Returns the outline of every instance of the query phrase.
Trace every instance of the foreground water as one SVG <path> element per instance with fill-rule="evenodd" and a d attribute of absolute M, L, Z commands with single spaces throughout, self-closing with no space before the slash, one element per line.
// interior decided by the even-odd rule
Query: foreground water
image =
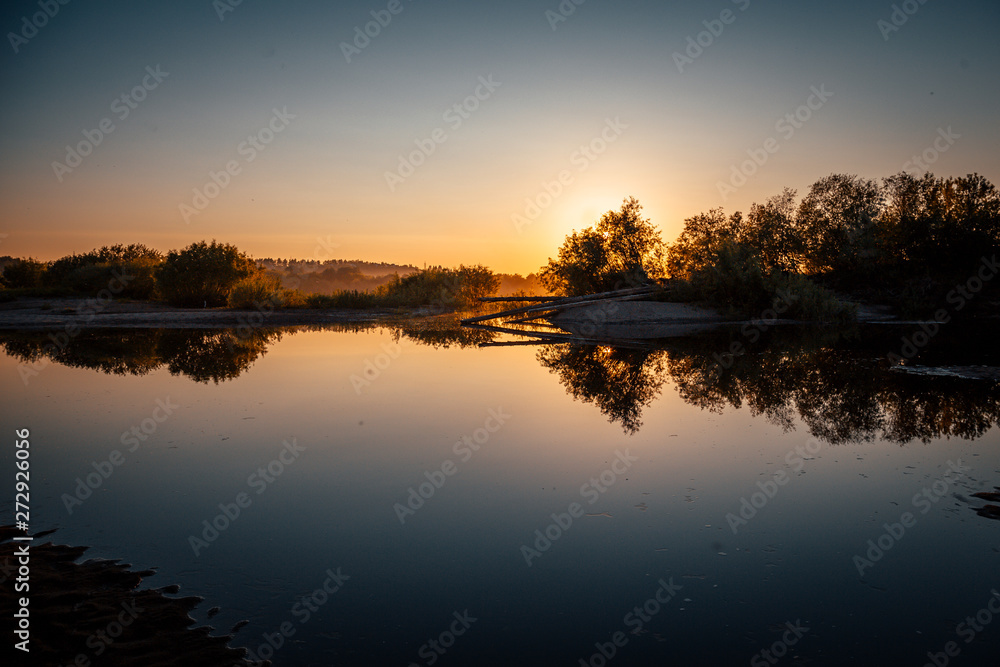
<path fill-rule="evenodd" d="M 845 334 L 771 330 L 758 341 L 736 330 L 631 349 L 554 345 L 494 345 L 512 340 L 485 333 L 391 326 L 251 332 L 124 330 L 86 332 L 57 351 L 41 333 L 0 333 L 5 428 L 32 431 L 32 530 L 56 528 L 59 542 L 92 546 L 90 554 L 159 569 L 149 585 L 181 584 L 181 594 L 205 596 L 199 619 L 224 631 L 246 617 L 235 642 L 280 665 L 381 664 L 453 665 L 884 664 L 994 664 L 1000 628 L 1000 523 L 975 511 L 990 503 L 971 495 L 1000 486 L 1000 387 L 976 369 L 998 366 L 995 331 L 950 331 L 934 335 L 902 372 L 885 361 L 920 327 L 902 325 Z M 725 356 L 733 342 L 744 343 L 748 354 Z M 13 453 L 6 448 L 3 469 L 13 470 Z M 14 515 L 6 493 L 0 508 Z"/>

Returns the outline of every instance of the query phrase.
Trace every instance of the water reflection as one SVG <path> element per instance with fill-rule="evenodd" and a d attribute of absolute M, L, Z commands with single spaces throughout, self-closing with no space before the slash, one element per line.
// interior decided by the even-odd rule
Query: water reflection
<path fill-rule="evenodd" d="M 610 421 L 619 423 L 626 432 L 635 433 L 640 429 L 642 412 L 659 394 L 666 379 L 665 362 L 669 360 L 669 354 L 664 350 L 639 350 L 622 348 L 561 344 L 544 346 L 537 354 L 538 361 L 558 376 L 566 391 L 575 398 L 595 405 Z"/>
<path fill-rule="evenodd" d="M 251 367 L 258 358 L 266 354 L 268 346 L 281 340 L 284 331 L 260 329 L 245 331 L 226 329 L 104 329 L 82 331 L 72 338 L 37 331 L 0 334 L 0 344 L 6 352 L 24 365 L 20 372 L 30 375 L 40 371 L 50 361 L 73 367 L 91 369 L 114 375 L 146 375 L 166 365 L 171 375 L 182 375 L 202 383 L 218 383 L 236 378 Z"/>
<path fill-rule="evenodd" d="M 834 444 L 882 439 L 900 443 L 944 437 L 977 439 L 1000 420 L 1000 384 L 994 379 L 970 379 L 948 374 L 917 374 L 900 372 L 885 360 L 898 338 L 898 329 L 883 327 L 838 331 L 786 327 L 775 329 L 750 346 L 735 330 L 659 341 L 639 348 L 538 342 L 537 361 L 555 375 L 571 397 L 593 405 L 630 435 L 642 429 L 642 413 L 654 402 L 669 379 L 685 402 L 715 413 L 746 405 L 752 414 L 791 431 L 800 420 L 813 436 Z M 294 333 L 313 330 L 362 331 L 381 328 L 397 340 L 401 338 L 436 348 L 493 345 L 500 334 L 492 331 L 460 328 L 434 318 L 393 324 L 359 323 L 267 329 L 127 329 L 87 330 L 68 340 L 45 332 L 1 332 L 0 346 L 28 368 L 38 370 L 50 361 L 117 375 L 144 375 L 165 366 L 172 373 L 203 383 L 221 383 L 247 372 L 271 345 Z M 959 332 L 925 351 L 912 361 L 931 364 L 991 362 L 990 336 Z M 740 354 L 726 354 L 739 341 Z"/>

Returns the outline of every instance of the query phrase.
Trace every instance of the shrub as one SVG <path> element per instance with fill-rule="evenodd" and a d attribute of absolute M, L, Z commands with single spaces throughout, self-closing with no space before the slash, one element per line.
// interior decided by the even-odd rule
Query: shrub
<path fill-rule="evenodd" d="M 782 316 L 786 318 L 814 322 L 841 323 L 855 322 L 857 318 L 857 304 L 841 301 L 833 292 L 813 282 L 808 278 L 800 274 L 780 275 L 774 282 L 774 295 L 783 292 L 798 298 L 791 300 L 791 308 Z"/>
<path fill-rule="evenodd" d="M 27 258 L 19 260 L 7 265 L 3 270 L 2 281 L 7 288 L 34 288 L 41 287 L 44 281 L 48 265 L 32 258 Z"/>
<path fill-rule="evenodd" d="M 115 287 L 114 294 L 119 297 L 146 300 L 152 299 L 156 294 L 155 274 L 162 261 L 162 254 L 139 243 L 126 246 L 119 245 L 107 246 L 82 254 L 65 256 L 53 262 L 46 276 L 46 284 L 67 291 L 93 295 L 104 289 Z"/>
<path fill-rule="evenodd" d="M 725 241 L 719 246 L 710 262 L 695 272 L 689 281 L 680 281 L 676 293 L 679 298 L 706 301 L 730 316 L 740 318 L 756 317 L 773 306 L 778 297 L 791 305 L 781 317 L 806 321 L 844 323 L 856 320 L 856 305 L 839 300 L 835 294 L 800 274 L 775 271 L 769 273 L 764 271 L 756 250 L 732 241 Z"/>
<path fill-rule="evenodd" d="M 280 299 L 281 290 L 280 281 L 275 278 L 258 272 L 235 283 L 228 294 L 227 301 L 228 307 L 239 309 L 254 309 L 265 303 L 277 304 Z"/>
<path fill-rule="evenodd" d="M 231 290 L 241 280 L 257 274 L 260 270 L 252 260 L 233 245 L 217 243 L 214 239 L 210 245 L 204 241 L 195 243 L 180 251 L 170 251 L 156 276 L 158 289 L 165 299 L 174 305 L 192 307 L 226 305 Z"/>

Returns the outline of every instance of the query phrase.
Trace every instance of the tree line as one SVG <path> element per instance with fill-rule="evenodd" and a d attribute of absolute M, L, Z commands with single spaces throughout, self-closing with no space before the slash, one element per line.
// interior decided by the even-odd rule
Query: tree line
<path fill-rule="evenodd" d="M 165 254 L 141 244 L 107 246 L 86 253 L 70 255 L 51 262 L 23 259 L 8 262 L 3 268 L 1 297 L 13 298 L 24 293 L 46 296 L 65 295 L 94 295 L 114 284 L 118 298 L 141 300 L 161 300 L 179 307 L 229 307 L 241 309 L 295 307 L 330 308 L 379 308 L 409 306 L 431 306 L 443 309 L 465 308 L 477 305 L 479 297 L 495 293 L 502 279 L 484 266 L 461 266 L 456 269 L 431 267 L 404 275 L 392 274 L 369 290 L 341 290 L 328 294 L 306 293 L 302 279 L 269 270 L 233 245 L 214 241 L 196 242 L 181 250 L 172 250 Z"/>
<path fill-rule="evenodd" d="M 728 215 L 720 207 L 685 219 L 683 229 L 674 243 L 665 244 L 634 198 L 627 198 L 619 211 L 608 211 L 595 226 L 570 234 L 556 256 L 541 270 L 541 278 L 554 293 L 576 295 L 608 290 L 655 280 L 670 280 L 674 297 L 706 300 L 730 310 L 747 313 L 766 306 L 782 288 L 804 293 L 816 314 L 837 318 L 845 314 L 830 289 L 861 300 L 888 303 L 908 314 L 924 314 L 940 304 L 954 284 L 973 275 L 985 256 L 989 260 L 1000 248 L 1000 197 L 994 185 L 978 174 L 955 178 L 919 177 L 904 172 L 878 180 L 836 173 L 814 182 L 800 202 L 796 191 L 788 188 L 760 204 L 755 202 L 746 214 L 738 211 Z M 989 308 L 989 299 L 981 299 L 980 306 Z M 998 294 L 997 285 L 990 285 L 991 294 Z"/>

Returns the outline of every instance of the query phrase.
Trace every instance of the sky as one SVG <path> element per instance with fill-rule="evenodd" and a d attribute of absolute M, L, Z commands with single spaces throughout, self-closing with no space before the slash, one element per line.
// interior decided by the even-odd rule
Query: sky
<path fill-rule="evenodd" d="M 906 170 L 953 177 L 976 172 L 1000 185 L 1000 39 L 1000 5 L 988 0 L 798 1 L 731 0 L 659 2 L 597 0 L 485 1 L 404 0 L 318 1 L 213 0 L 148 1 L 16 0 L 0 9 L 4 42 L 0 47 L 0 254 L 50 259 L 115 243 L 142 243 L 166 252 L 203 239 L 228 242 L 257 258 L 344 259 L 452 266 L 482 263 L 500 272 L 537 272 L 573 229 L 583 229 L 633 195 L 668 243 L 677 237 L 686 218 L 718 207 L 743 211 L 790 186 L 803 196 L 811 183 L 833 172 L 880 178 Z"/>

